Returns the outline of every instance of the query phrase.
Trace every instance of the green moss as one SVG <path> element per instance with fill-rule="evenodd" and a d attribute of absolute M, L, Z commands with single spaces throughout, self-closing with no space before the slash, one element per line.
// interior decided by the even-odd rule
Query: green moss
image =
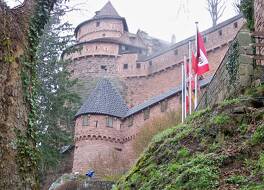
<path fill-rule="evenodd" d="M 188 161 L 181 165 L 181 166 L 178 170 L 178 174 L 176 179 L 175 180 L 175 185 L 178 186 L 178 189 L 195 189 L 199 190 L 199 189 L 203 190 L 216 188 L 219 184 L 219 172 L 218 165 L 219 163 L 214 154 L 198 154 Z"/>
<path fill-rule="evenodd" d="M 241 134 L 245 134 L 246 133 L 248 129 L 248 125 L 244 123 L 242 123 L 239 127 L 239 131 Z"/>
<path fill-rule="evenodd" d="M 211 111 L 211 108 L 208 107 L 205 109 L 194 112 L 189 116 L 188 117 L 186 121 L 187 123 L 191 123 L 192 121 L 196 121 L 195 120 L 204 116 Z"/>
<path fill-rule="evenodd" d="M 177 157 L 178 159 L 182 159 L 186 158 L 190 155 L 190 151 L 186 148 L 182 148 L 178 150 L 177 153 Z"/>
<path fill-rule="evenodd" d="M 254 133 L 252 137 L 252 142 L 254 145 L 260 143 L 264 141 L 264 125 L 260 126 L 259 126 Z"/>
<path fill-rule="evenodd" d="M 232 184 L 238 185 L 245 184 L 248 182 L 248 181 L 247 177 L 240 175 L 233 175 L 231 176 L 227 179 L 226 180 L 227 183 Z"/>
<path fill-rule="evenodd" d="M 257 166 L 259 171 L 264 171 L 264 152 L 262 152 L 259 157 L 259 158 L 257 162 Z"/>
<path fill-rule="evenodd" d="M 241 100 L 238 98 L 234 98 L 236 99 L 227 99 L 220 103 L 219 105 L 222 107 L 224 107 L 230 105 L 236 104 L 240 102 Z"/>
<path fill-rule="evenodd" d="M 219 114 L 221 115 L 217 115 L 211 119 L 211 124 L 219 125 L 222 126 L 228 124 L 231 120 L 230 116 L 229 116 L 225 114 Z"/>

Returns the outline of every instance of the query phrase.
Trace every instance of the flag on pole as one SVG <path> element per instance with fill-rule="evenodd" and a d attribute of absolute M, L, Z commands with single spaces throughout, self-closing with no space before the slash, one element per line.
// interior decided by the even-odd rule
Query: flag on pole
<path fill-rule="evenodd" d="M 207 54 L 203 39 L 197 28 L 197 54 L 195 66 L 195 73 L 199 76 L 209 71 L 209 67 Z"/>

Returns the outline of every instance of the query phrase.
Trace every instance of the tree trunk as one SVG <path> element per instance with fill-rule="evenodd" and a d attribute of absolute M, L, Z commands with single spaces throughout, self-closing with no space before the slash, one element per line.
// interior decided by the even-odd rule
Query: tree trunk
<path fill-rule="evenodd" d="M 2 0 L 0 0 L 0 189 L 6 190 L 19 189 L 38 189 L 37 174 L 37 165 L 32 157 L 35 157 L 34 152 L 29 152 L 36 148 L 34 140 L 31 137 L 32 133 L 28 133 L 29 123 L 29 115 L 32 111 L 32 107 L 29 101 L 25 96 L 25 88 L 23 87 L 22 74 L 22 70 L 24 66 L 20 58 L 21 56 L 25 57 L 27 53 L 26 49 L 32 46 L 28 40 L 30 22 L 30 18 L 38 14 L 36 8 L 37 3 L 41 3 L 42 0 L 25 0 L 22 5 L 13 9 L 9 9 Z M 56 0 L 46 0 L 46 2 L 49 6 L 49 12 Z M 30 95 L 31 80 L 29 81 L 28 90 Z M 45 26 L 39 26 L 38 30 L 39 30 Z M 32 57 L 35 55 L 29 55 Z"/>

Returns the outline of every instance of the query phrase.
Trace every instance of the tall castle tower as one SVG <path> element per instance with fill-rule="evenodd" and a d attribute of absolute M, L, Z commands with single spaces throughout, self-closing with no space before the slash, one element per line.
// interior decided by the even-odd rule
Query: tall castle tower
<path fill-rule="evenodd" d="M 158 117 L 162 117 L 169 112 L 178 111 L 180 106 L 181 86 L 181 65 L 183 61 L 183 56 L 188 54 L 188 46 L 190 41 L 194 47 L 195 35 L 174 44 L 150 36 L 145 32 L 140 30 L 135 34 L 129 32 L 125 18 L 119 15 L 109 1 L 102 9 L 96 12 L 94 17 L 79 24 L 75 30 L 75 35 L 78 42 L 69 49 L 78 51 L 70 51 L 66 50 L 63 55 L 63 59 L 72 59 L 74 63 L 70 65 L 69 70 L 73 79 L 78 79 L 78 84 L 72 89 L 82 97 L 82 105 L 75 118 L 76 122 L 75 127 L 75 147 L 73 169 L 74 172 L 85 172 L 89 169 L 94 168 L 96 162 L 107 162 L 113 154 L 118 158 L 115 162 L 125 161 L 128 165 L 132 163 L 135 158 L 132 146 L 133 140 L 142 127 L 147 123 Z M 240 14 L 214 27 L 202 32 L 207 50 L 210 67 L 210 72 L 203 76 L 204 79 L 200 81 L 200 86 L 203 87 L 207 85 L 220 64 L 228 49 L 228 45 L 232 41 L 243 24 L 243 19 Z"/>

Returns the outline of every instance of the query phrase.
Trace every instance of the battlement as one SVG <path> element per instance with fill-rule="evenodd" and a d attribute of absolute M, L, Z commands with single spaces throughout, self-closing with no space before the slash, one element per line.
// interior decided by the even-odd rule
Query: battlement
<path fill-rule="evenodd" d="M 91 19 L 82 23 L 76 28 L 75 33 L 78 42 L 69 49 L 78 48 L 76 52 L 66 51 L 62 54 L 63 59 L 70 59 L 74 61 L 68 68 L 71 73 L 72 78 L 78 79 L 78 83 L 74 89 L 82 98 L 82 106 L 76 115 L 75 132 L 75 147 L 73 171 L 85 172 L 98 157 L 103 157 L 108 158 L 110 153 L 114 152 L 121 159 L 125 159 L 130 165 L 135 158 L 132 146 L 133 140 L 144 125 L 149 122 L 158 117 L 162 117 L 171 112 L 177 112 L 180 106 L 181 86 L 181 65 L 183 61 L 183 56 L 188 54 L 189 41 L 193 49 L 195 37 L 192 36 L 184 40 L 172 45 L 167 42 L 148 36 L 148 34 L 139 30 L 135 35 L 129 32 L 125 19 L 118 14 L 111 4 L 108 3 Z M 205 87 L 210 81 L 212 76 L 221 62 L 230 44 L 244 23 L 243 15 L 238 15 L 214 27 L 202 32 L 207 50 L 210 67 L 210 72 L 204 75 L 204 79 L 200 81 L 201 87 Z M 109 81 L 108 79 L 119 82 L 114 83 Z M 117 83 L 120 88 L 116 88 Z"/>

